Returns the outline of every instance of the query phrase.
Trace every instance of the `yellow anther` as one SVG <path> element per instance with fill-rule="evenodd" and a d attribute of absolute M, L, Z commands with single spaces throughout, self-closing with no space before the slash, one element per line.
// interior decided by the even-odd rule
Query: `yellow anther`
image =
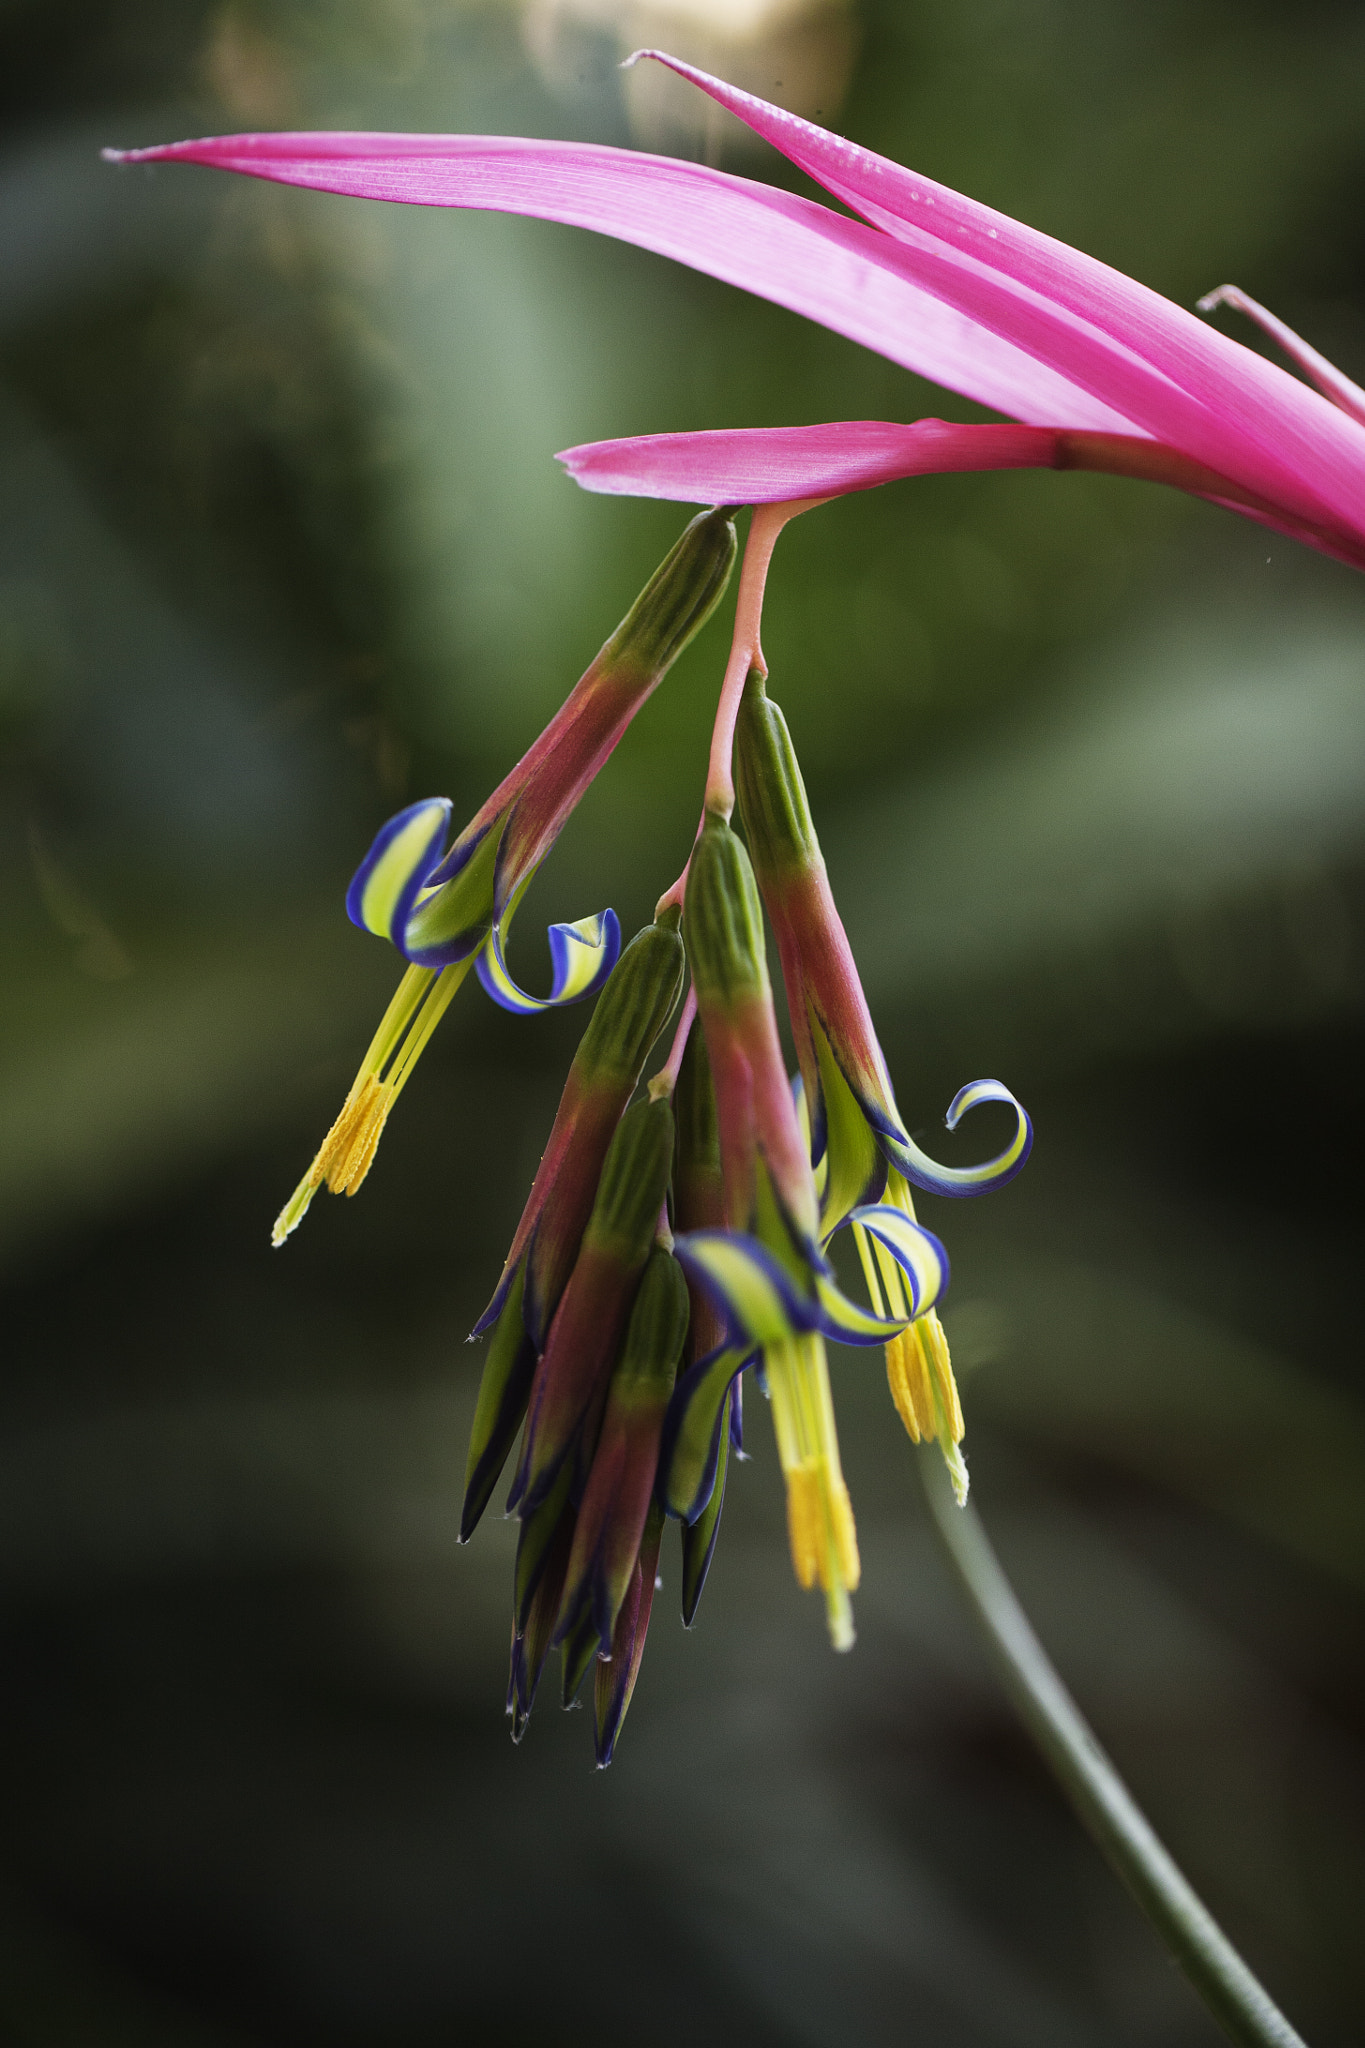
<path fill-rule="evenodd" d="M 851 1648 L 854 1638 L 850 1597 L 860 1578 L 860 1559 L 853 1513 L 841 1469 L 823 1338 L 808 1334 L 766 1350 L 765 1365 L 781 1464 L 786 1484 L 789 1539 L 796 1578 L 804 1590 L 819 1584 L 824 1594 L 831 1642 L 838 1651 Z"/>
<path fill-rule="evenodd" d="M 935 1310 L 930 1310 L 916 1326 L 921 1331 L 924 1348 L 931 1362 L 936 1390 L 952 1442 L 960 1443 L 965 1433 L 965 1425 L 957 1387 L 951 1363 L 946 1333 Z"/>
<path fill-rule="evenodd" d="M 308 1170 L 273 1226 L 271 1243 L 278 1247 L 302 1220 L 317 1189 L 325 1184 L 333 1193 L 355 1195 L 367 1175 L 391 1109 L 440 1018 L 472 965 L 472 957 L 441 970 L 408 966 L 339 1113 Z"/>
<path fill-rule="evenodd" d="M 397 1090 L 367 1074 L 359 1077 L 349 1093 L 341 1111 L 324 1140 L 309 1175 L 317 1182 L 324 1182 L 333 1193 L 353 1195 L 361 1185 L 371 1165 Z"/>
<path fill-rule="evenodd" d="M 397 1092 L 391 1085 L 376 1081 L 372 1075 L 362 1073 L 356 1080 L 306 1175 L 277 1219 L 272 1232 L 272 1243 L 278 1246 L 301 1221 L 317 1189 L 325 1183 L 333 1193 L 354 1195 L 362 1184 L 375 1155 L 383 1128 Z"/>
<path fill-rule="evenodd" d="M 935 1434 L 935 1414 L 930 1383 L 929 1368 L 921 1338 L 919 1324 L 912 1324 L 888 1342 L 885 1348 L 888 1383 L 896 1409 L 912 1441 L 932 1440 Z"/>
<path fill-rule="evenodd" d="M 841 1473 L 826 1474 L 826 1493 L 833 1545 L 833 1552 L 838 1565 L 838 1576 L 849 1591 L 855 1590 L 860 1582 L 861 1566 L 855 1522 L 847 1489 Z M 827 1565 L 821 1580 L 827 1592 L 832 1590 L 832 1576 Z"/>
<path fill-rule="evenodd" d="M 969 1482 L 966 1464 L 959 1448 L 966 1430 L 945 1332 L 936 1311 L 931 1310 L 890 1341 L 885 1346 L 888 1383 L 896 1409 L 913 1443 L 937 1440 L 944 1457 L 959 1505 L 966 1500 Z"/>
<path fill-rule="evenodd" d="M 823 1574 L 822 1568 L 825 1549 L 825 1519 L 822 1506 L 819 1468 L 815 1460 L 811 1458 L 785 1472 L 789 1540 L 795 1576 L 803 1590 L 809 1590 Z"/>
<path fill-rule="evenodd" d="M 885 1358 L 888 1384 L 896 1410 L 912 1442 L 921 1442 L 922 1433 L 915 1407 L 912 1388 L 905 1353 L 907 1348 L 901 1336 L 889 1340 L 885 1347 Z"/>
<path fill-rule="evenodd" d="M 936 1310 L 931 1308 L 885 1344 L 887 1378 L 894 1405 L 913 1443 L 938 1440 L 959 1504 L 965 1501 L 969 1484 L 966 1465 L 959 1448 L 966 1430 L 946 1336 Z M 874 1312 L 899 1317 L 910 1313 L 903 1278 L 888 1250 L 855 1222 L 854 1233 Z M 914 1220 L 914 1207 L 908 1183 L 894 1169 L 888 1176 L 885 1199 Z"/>

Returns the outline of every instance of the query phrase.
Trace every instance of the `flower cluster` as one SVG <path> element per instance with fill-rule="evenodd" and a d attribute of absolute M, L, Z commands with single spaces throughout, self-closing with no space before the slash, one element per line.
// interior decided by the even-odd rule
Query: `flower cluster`
<path fill-rule="evenodd" d="M 592 1671 L 597 1757 L 609 1763 L 641 1662 L 666 1516 L 681 1523 L 683 1620 L 692 1622 L 714 1551 L 731 1453 L 742 1446 L 742 1376 L 752 1369 L 769 1401 L 787 1494 L 790 1545 L 798 1582 L 821 1590 L 835 1647 L 850 1646 L 859 1549 L 837 1438 L 825 1340 L 885 1347 L 892 1391 L 913 1438 L 938 1438 L 962 1494 L 961 1414 L 936 1305 L 948 1281 L 944 1247 L 915 1220 L 909 1185 L 962 1194 L 1004 1183 L 1024 1161 L 1031 1136 L 1025 1114 L 997 1082 L 975 1084 L 949 1114 L 988 1097 L 1013 1106 L 1016 1136 L 1001 1158 L 980 1169 L 937 1167 L 906 1133 L 832 897 L 786 724 L 766 695 L 757 628 L 764 574 L 787 507 L 752 521 L 701 824 L 687 868 L 623 952 L 613 913 L 551 931 L 555 987 L 545 1002 L 524 995 L 507 976 L 501 939 L 533 871 L 632 715 L 719 599 L 737 548 L 728 511 L 695 519 L 554 721 L 446 853 L 447 802 L 414 803 L 381 830 L 347 893 L 352 920 L 391 941 L 411 964 L 339 1118 L 276 1228 L 277 1242 L 298 1223 L 319 1184 L 352 1194 L 370 1166 L 384 1119 L 449 998 L 472 962 L 493 998 L 519 1014 L 598 994 L 500 1279 L 473 1335 L 488 1340 L 468 1455 L 460 1537 L 471 1537 L 512 1459 L 506 1511 L 518 1520 L 508 1712 L 520 1740 L 550 1651 L 559 1648 L 566 1706 Z M 764 905 L 780 950 L 800 1071 L 789 1077 L 767 968 Z M 843 1293 L 827 1256 L 831 1237 L 850 1225 L 868 1283 L 865 1305 Z M 646 1082 L 652 1052 L 676 1014 L 670 1053 Z"/>
<path fill-rule="evenodd" d="M 561 459 L 586 489 L 754 508 L 696 842 L 688 866 L 622 956 L 613 913 L 551 930 L 555 982 L 548 999 L 524 996 L 506 971 L 505 933 L 533 872 L 628 722 L 721 595 L 737 546 L 726 510 L 697 518 L 562 710 L 447 852 L 445 802 L 414 804 L 380 833 L 347 898 L 355 922 L 392 940 L 410 964 L 336 1123 L 276 1226 L 277 1242 L 297 1225 L 319 1185 L 354 1194 L 415 1059 L 471 964 L 494 1000 L 522 1013 L 600 993 L 500 1281 L 478 1331 L 489 1339 L 469 1455 L 461 1534 L 471 1535 L 519 1441 L 507 1507 L 519 1520 L 508 1711 L 521 1736 L 549 1650 L 560 1647 L 566 1702 L 594 1667 L 597 1755 L 609 1762 L 640 1666 L 665 1516 L 681 1522 L 683 1619 L 692 1621 L 715 1546 L 730 1456 L 742 1446 L 741 1380 L 751 1370 L 771 1405 L 797 1580 L 822 1592 L 835 1647 L 850 1645 L 859 1548 L 839 1455 L 825 1342 L 883 1347 L 893 1402 L 913 1440 L 936 1440 L 964 1499 L 963 1416 L 937 1306 L 949 1278 L 943 1245 L 915 1219 L 913 1192 L 968 1196 L 1005 1184 L 1024 1164 L 1033 1135 L 1024 1111 L 1000 1082 L 974 1082 L 949 1107 L 949 1128 L 981 1101 L 1008 1107 L 1014 1136 L 981 1167 L 940 1166 L 920 1149 L 903 1122 L 822 860 L 789 732 L 768 692 L 758 630 L 767 564 L 784 521 L 836 495 L 936 469 L 1086 468 L 1166 482 L 1365 567 L 1365 395 L 1253 301 L 1229 287 L 1209 296 L 1257 320 L 1317 388 L 1313 389 L 1122 275 L 926 178 L 664 57 L 847 206 L 847 214 L 699 165 L 587 145 L 467 136 L 248 135 L 115 154 L 135 160 L 178 158 L 369 199 L 527 213 L 620 236 L 777 301 L 1009 416 L 1006 424 L 839 422 L 813 427 L 651 436 L 572 449 Z M 788 1079 L 766 965 L 764 912 L 777 942 L 799 1071 Z M 868 1300 L 848 1298 L 830 1265 L 830 1240 L 850 1228 Z M 644 1072 L 690 976 L 669 1053 L 649 1081 Z"/>

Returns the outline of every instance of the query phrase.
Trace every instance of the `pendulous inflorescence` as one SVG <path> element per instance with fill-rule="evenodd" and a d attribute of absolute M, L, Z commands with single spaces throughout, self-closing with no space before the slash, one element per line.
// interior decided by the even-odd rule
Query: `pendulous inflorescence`
<path fill-rule="evenodd" d="M 591 1670 L 597 1761 L 608 1764 L 640 1670 L 666 1518 L 682 1525 L 682 1617 L 693 1621 L 715 1548 L 730 1461 L 743 1448 L 742 1384 L 750 1374 L 768 1398 L 786 1491 L 791 1558 L 800 1585 L 821 1590 L 834 1647 L 850 1648 L 860 1564 L 854 1516 L 840 1461 L 826 1340 L 884 1349 L 893 1400 L 913 1438 L 938 1439 L 960 1499 L 966 1494 L 962 1414 L 937 1307 L 948 1282 L 947 1252 L 916 1219 L 910 1187 L 966 1195 L 1004 1184 L 1023 1164 L 1032 1138 L 1027 1116 L 999 1082 L 974 1083 L 948 1115 L 987 1098 L 1012 1106 L 1016 1133 L 1003 1154 L 982 1168 L 939 1167 L 907 1134 L 831 892 L 787 724 L 767 695 L 758 628 L 766 570 L 778 532 L 802 505 L 764 509 L 752 520 L 696 840 L 685 869 L 623 951 L 614 912 L 551 928 L 552 992 L 538 1000 L 513 984 L 502 951 L 510 921 L 537 866 L 630 721 L 723 595 L 738 550 L 732 514 L 724 507 L 696 517 L 543 734 L 447 850 L 448 801 L 416 802 L 382 828 L 347 892 L 352 921 L 392 942 L 409 965 L 334 1126 L 274 1228 L 278 1244 L 298 1225 L 318 1187 L 353 1195 L 371 1168 L 386 1118 L 445 1008 L 472 966 L 494 1002 L 519 1015 L 597 997 L 500 1277 L 474 1333 L 485 1355 L 468 1454 L 460 1536 L 468 1541 L 509 1471 L 505 1510 L 518 1520 L 508 1701 L 514 1739 L 522 1739 L 550 1652 L 560 1651 L 562 1702 L 573 1705 Z M 777 938 L 799 1069 L 789 1076 L 767 965 L 767 924 Z M 856 1240 L 868 1301 L 850 1300 L 834 1276 L 828 1245 L 847 1226 Z"/>

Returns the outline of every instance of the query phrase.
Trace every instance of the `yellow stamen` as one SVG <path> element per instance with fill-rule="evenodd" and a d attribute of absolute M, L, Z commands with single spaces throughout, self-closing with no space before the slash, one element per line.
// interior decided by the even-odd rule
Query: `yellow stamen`
<path fill-rule="evenodd" d="M 371 1163 L 396 1092 L 390 1084 L 379 1082 L 371 1074 L 359 1075 L 317 1155 L 312 1172 L 335 1193 L 354 1194 L 363 1181 Z"/>
<path fill-rule="evenodd" d="M 951 1362 L 947 1337 L 936 1310 L 931 1308 L 885 1345 L 888 1382 L 894 1404 L 912 1442 L 938 1441 L 960 1506 L 966 1500 L 969 1483 L 967 1467 L 959 1447 L 965 1434 L 965 1423 Z M 908 1315 L 909 1308 L 899 1268 L 886 1249 L 855 1224 L 855 1235 L 874 1310 L 894 1316 Z M 894 1169 L 889 1175 L 885 1199 L 914 1219 L 914 1207 L 909 1185 Z M 882 1287 L 885 1291 L 886 1309 L 882 1304 Z"/>
<path fill-rule="evenodd" d="M 941 1402 L 951 1441 L 960 1444 L 965 1433 L 965 1425 L 957 1387 L 951 1363 L 947 1337 L 936 1311 L 932 1310 L 920 1320 L 926 1350 L 932 1363 L 936 1394 Z"/>
<path fill-rule="evenodd" d="M 819 1470 L 815 1460 L 808 1460 L 785 1471 L 789 1540 L 795 1576 L 803 1590 L 812 1589 L 819 1574 L 821 1544 L 824 1522 L 820 1496 Z"/>
<path fill-rule="evenodd" d="M 827 1486 L 826 1503 L 830 1515 L 833 1552 L 838 1560 L 840 1576 L 850 1591 L 856 1589 L 861 1577 L 861 1564 L 855 1523 L 849 1494 L 841 1473 L 830 1476 Z M 822 1580 L 827 1593 L 833 1589 L 827 1573 Z"/>
<path fill-rule="evenodd" d="M 965 1433 L 965 1425 L 945 1332 L 936 1312 L 932 1310 L 920 1320 L 925 1350 L 931 1364 L 935 1427 L 934 1433 L 939 1443 L 959 1507 L 965 1503 L 969 1488 L 968 1469 L 959 1447 Z"/>
<path fill-rule="evenodd" d="M 362 1184 L 373 1161 L 389 1113 L 433 1031 L 473 963 L 473 957 L 439 970 L 409 966 L 396 990 L 339 1113 L 308 1170 L 273 1226 L 272 1243 L 278 1247 L 302 1220 L 317 1189 L 324 1184 L 334 1193 L 353 1196 Z"/>
<path fill-rule="evenodd" d="M 882 1318 L 886 1314 L 872 1250 L 872 1240 L 863 1225 L 855 1221 L 853 1225 L 853 1232 L 873 1312 Z"/>
<path fill-rule="evenodd" d="M 851 1648 L 854 1638 L 850 1595 L 860 1580 L 860 1563 L 854 1519 L 840 1463 L 824 1343 L 819 1335 L 807 1335 L 766 1349 L 765 1365 L 780 1459 L 787 1490 L 788 1530 L 794 1569 L 799 1585 L 808 1590 L 818 1582 L 824 1592 L 831 1640 L 838 1651 Z"/>
<path fill-rule="evenodd" d="M 916 1443 L 934 1437 L 934 1417 L 928 1365 L 917 1326 L 913 1324 L 888 1342 L 885 1348 L 888 1383 L 896 1409 L 912 1441 Z"/>

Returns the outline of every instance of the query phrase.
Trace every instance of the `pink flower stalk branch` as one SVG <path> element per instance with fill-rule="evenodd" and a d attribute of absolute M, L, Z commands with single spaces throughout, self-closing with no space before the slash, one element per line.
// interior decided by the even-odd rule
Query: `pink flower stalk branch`
<path fill-rule="evenodd" d="M 753 515 L 743 560 L 731 649 L 721 689 L 713 730 L 703 810 L 728 821 L 734 806 L 733 755 L 736 724 L 748 674 L 755 668 L 765 679 L 768 672 L 761 644 L 761 620 L 767 577 L 778 537 L 787 522 L 827 501 L 821 497 L 809 497 L 793 502 L 760 502 Z"/>
<path fill-rule="evenodd" d="M 676 1089 L 681 1068 L 697 1013 L 697 1001 L 695 987 L 689 987 L 683 1007 L 679 1015 L 669 1053 L 665 1063 L 651 1079 L 649 1090 L 651 1097 L 671 1099 Z"/>
<path fill-rule="evenodd" d="M 829 501 L 824 496 L 792 502 L 757 501 L 746 542 L 731 645 L 714 720 L 702 814 L 698 827 L 699 837 L 709 814 L 728 820 L 734 808 L 733 756 L 735 730 L 746 681 L 752 669 L 766 679 L 768 672 L 761 644 L 761 620 L 768 572 L 779 534 L 792 518 Z M 680 874 L 656 905 L 656 918 L 684 904 L 691 855 Z M 687 1018 L 682 1021 L 677 1049 L 679 1060 L 685 1046 Z M 677 440 L 692 441 L 695 436 L 678 436 Z"/>

